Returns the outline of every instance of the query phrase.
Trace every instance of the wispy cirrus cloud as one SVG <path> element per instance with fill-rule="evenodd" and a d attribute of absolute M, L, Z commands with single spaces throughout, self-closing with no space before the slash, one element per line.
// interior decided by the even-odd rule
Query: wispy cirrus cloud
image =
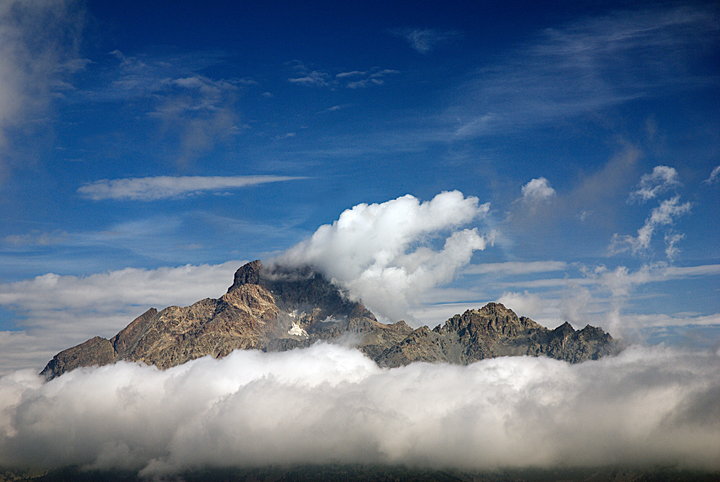
<path fill-rule="evenodd" d="M 710 176 L 702 182 L 705 184 L 710 185 L 716 183 L 720 180 L 720 166 L 716 166 L 711 172 Z"/>
<path fill-rule="evenodd" d="M 568 269 L 569 264 L 565 262 L 555 261 L 530 261 L 528 262 L 512 262 L 490 263 L 470 265 L 463 269 L 463 274 L 490 274 L 517 275 L 535 273 L 541 273 L 561 271 Z"/>
<path fill-rule="evenodd" d="M 239 132 L 237 101 L 243 89 L 258 84 L 251 78 L 212 78 L 201 73 L 204 69 L 222 61 L 224 57 L 222 53 L 206 52 L 191 55 L 155 54 L 126 55 L 117 49 L 109 54 L 115 59 L 107 68 L 107 73 L 100 76 L 102 83 L 74 93 L 72 100 L 79 103 L 95 103 L 120 102 L 139 109 L 141 115 L 156 122 L 157 133 L 166 142 L 165 149 L 175 154 L 175 163 L 184 168 L 200 155 Z"/>
<path fill-rule="evenodd" d="M 666 166 L 656 166 L 651 173 L 642 175 L 636 191 L 631 192 L 628 202 L 632 202 L 636 201 L 643 202 L 650 200 L 665 192 L 671 188 L 680 185 L 677 171 L 674 168 Z"/>
<path fill-rule="evenodd" d="M 422 54 L 426 54 L 445 44 L 449 44 L 459 41 L 464 35 L 462 31 L 454 30 L 419 29 L 394 29 L 391 33 L 406 40 L 413 49 Z"/>
<path fill-rule="evenodd" d="M 78 56 L 78 42 L 83 26 L 82 9 L 78 2 L 71 0 L 42 0 L 34 1 L 8 0 L 0 3 L 0 180 L 8 167 L 28 162 L 27 156 L 20 156 L 23 160 L 13 159 L 16 155 L 7 149 L 14 134 L 31 129 L 28 122 L 44 115 L 51 106 L 54 97 L 61 97 L 73 88 L 69 76 L 86 66 L 87 61 Z"/>
<path fill-rule="evenodd" d="M 702 57 L 716 46 L 720 24 L 715 11 L 692 7 L 618 12 L 569 24 L 559 28 L 547 29 L 533 42 L 528 43 L 489 66 L 478 70 L 476 78 L 465 86 L 463 101 L 446 113 L 457 125 L 455 135 L 461 138 L 488 135 L 570 118 L 622 104 L 634 99 L 663 95 L 715 81 L 693 71 L 692 65 L 702 64 Z"/>
<path fill-rule="evenodd" d="M 555 327 L 568 320 L 579 329 L 587 324 L 604 327 L 615 337 L 629 337 L 636 340 L 643 339 L 642 330 L 665 325 L 717 325 L 720 315 L 711 309 L 704 311 L 689 311 L 678 306 L 667 313 L 647 314 L 647 306 L 642 306 L 649 293 L 663 292 L 663 284 L 680 281 L 702 280 L 711 286 L 720 274 L 720 265 L 675 266 L 663 261 L 646 263 L 632 268 L 622 265 L 610 267 L 601 264 L 567 263 L 555 261 L 519 261 L 501 263 L 476 264 L 465 267 L 462 272 L 464 279 L 463 286 L 477 286 L 473 289 L 447 290 L 433 294 L 433 300 L 442 300 L 451 302 L 424 306 L 420 314 L 424 323 L 434 323 L 450 316 L 462 309 L 468 309 L 488 301 L 498 301 L 548 327 Z M 644 287 L 644 294 L 638 297 L 634 296 L 640 287 Z M 712 338 L 707 343 L 712 346 Z"/>
<path fill-rule="evenodd" d="M 100 180 L 83 186 L 78 189 L 78 193 L 87 198 L 96 201 L 108 199 L 123 200 L 146 201 L 174 198 L 201 192 L 241 188 L 268 183 L 304 179 L 304 177 L 276 176 L 236 176 L 232 177 L 212 176 L 205 177 L 199 176 L 182 176 L 178 177 L 164 176 L 137 178 L 128 178 L 109 180 Z"/>
<path fill-rule="evenodd" d="M 287 79 L 291 83 L 311 87 L 327 87 L 334 88 L 343 87 L 354 89 L 383 85 L 387 76 L 399 74 L 400 71 L 392 69 L 383 69 L 376 67 L 366 70 L 343 71 L 333 75 L 329 71 L 315 69 L 311 70 L 303 63 L 299 61 L 295 61 L 291 63 L 294 74 Z"/>
<path fill-rule="evenodd" d="M 375 85 L 381 85 L 385 82 L 384 77 L 391 75 L 399 74 L 399 71 L 390 69 L 382 69 L 374 68 L 368 71 L 359 71 L 343 72 L 336 75 L 336 79 L 346 81 L 345 86 L 351 89 L 363 88 Z"/>
<path fill-rule="evenodd" d="M 634 254 L 643 251 L 649 248 L 653 236 L 659 227 L 673 224 L 675 219 L 685 214 L 689 213 L 692 206 L 691 202 L 680 203 L 679 195 L 672 198 L 665 200 L 657 207 L 653 209 L 643 225 L 638 231 L 637 236 L 615 234 L 612 239 L 611 250 L 616 253 L 624 251 L 630 248 Z M 673 237 L 670 247 L 674 248 L 675 243 L 683 238 Z M 671 252 L 676 252 L 672 248 Z"/>
<path fill-rule="evenodd" d="M 330 85 L 331 77 L 328 73 L 319 71 L 313 71 L 309 72 L 306 72 L 301 75 L 294 77 L 289 78 L 288 81 L 292 83 L 308 86 L 316 86 L 321 87 Z"/>

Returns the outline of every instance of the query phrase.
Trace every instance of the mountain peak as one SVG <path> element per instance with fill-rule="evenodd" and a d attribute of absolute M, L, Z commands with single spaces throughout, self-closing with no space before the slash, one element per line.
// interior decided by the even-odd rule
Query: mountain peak
<path fill-rule="evenodd" d="M 185 308 L 172 306 L 159 311 L 152 308 L 134 320 L 110 340 L 98 337 L 58 353 L 43 370 L 42 375 L 50 379 L 77 367 L 109 364 L 121 360 L 141 362 L 165 369 L 204 356 L 222 357 L 237 349 L 257 349 L 265 351 L 281 351 L 307 346 L 321 340 L 332 340 L 351 334 L 357 341 L 357 347 L 381 366 L 395 367 L 418 361 L 468 364 L 489 357 L 518 355 L 547 356 L 571 362 L 578 362 L 616 353 L 620 347 L 603 330 L 589 326 L 577 332 L 567 323 L 552 331 L 525 317 L 520 317 L 500 303 L 490 303 L 479 309 L 456 315 L 431 331 L 426 327 L 414 329 L 403 322 L 381 324 L 369 310 L 310 266 L 296 268 L 273 265 L 265 267 L 258 259 L 242 266 L 235 273 L 232 286 L 218 299 L 205 299 Z"/>
<path fill-rule="evenodd" d="M 234 275 L 234 282 L 228 291 L 230 291 L 239 286 L 245 284 L 259 284 L 262 267 L 262 264 L 260 260 L 255 260 L 244 265 L 237 270 Z"/>

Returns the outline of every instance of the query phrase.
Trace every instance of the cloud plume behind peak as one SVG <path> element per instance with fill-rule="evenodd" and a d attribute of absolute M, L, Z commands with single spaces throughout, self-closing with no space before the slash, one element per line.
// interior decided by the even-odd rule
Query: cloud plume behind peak
<path fill-rule="evenodd" d="M 438 285 L 450 281 L 458 270 L 470 262 L 473 252 L 484 248 L 493 241 L 492 235 L 481 235 L 477 228 L 459 229 L 490 211 L 488 203 L 480 205 L 477 197 L 466 197 L 458 191 L 440 193 L 430 201 L 422 202 L 413 196 L 408 195 L 379 204 L 360 204 L 343 212 L 333 224 L 323 225 L 308 239 L 291 248 L 271 261 L 281 265 L 294 266 L 313 265 L 329 278 L 345 286 L 355 298 L 360 299 L 378 316 L 393 321 L 409 317 L 407 310 L 416 300 L 417 296 Z M 427 242 L 449 233 L 441 248 L 435 251 Z"/>

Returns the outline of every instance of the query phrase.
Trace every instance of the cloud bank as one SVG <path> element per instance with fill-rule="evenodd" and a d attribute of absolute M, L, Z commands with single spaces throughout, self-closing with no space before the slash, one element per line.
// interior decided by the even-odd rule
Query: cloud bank
<path fill-rule="evenodd" d="M 308 239 L 291 248 L 270 262 L 282 265 L 296 266 L 311 265 L 322 271 L 328 278 L 338 282 L 349 290 L 354 298 L 361 299 L 377 316 L 394 321 L 408 317 L 408 307 L 417 301 L 418 296 L 437 285 L 450 281 L 458 270 L 470 262 L 473 252 L 484 249 L 493 237 L 480 235 L 477 228 L 458 230 L 489 211 L 489 203 L 480 205 L 476 197 L 466 197 L 458 191 L 440 193 L 430 201 L 421 202 L 415 197 L 408 195 L 380 204 L 360 204 L 343 212 L 332 225 L 323 225 Z M 442 237 L 451 230 L 439 251 L 425 245 L 434 238 Z"/>
<path fill-rule="evenodd" d="M 395 369 L 381 369 L 355 349 L 319 343 L 307 349 L 278 353 L 236 351 L 220 361 L 206 357 L 166 371 L 125 363 L 94 369 L 76 370 L 45 384 L 29 372 L 18 372 L 0 379 L 0 465 L 61 466 L 73 464 L 94 468 L 131 468 L 147 475 L 162 475 L 190 468 L 278 464 L 381 463 L 472 469 L 507 467 L 595 466 L 608 464 L 671 465 L 702 469 L 720 470 L 720 412 L 716 403 L 720 389 L 720 361 L 717 354 L 689 354 L 660 347 L 628 349 L 618 357 L 574 365 L 546 358 L 515 357 L 485 360 L 468 366 L 418 363 Z"/>
<path fill-rule="evenodd" d="M 130 178 L 107 180 L 100 180 L 83 186 L 78 189 L 78 193 L 85 197 L 96 201 L 108 199 L 147 201 L 180 197 L 185 195 L 207 191 L 216 191 L 226 189 L 234 189 L 267 183 L 303 179 L 302 177 L 275 176 L 237 176 L 231 177 L 211 176 L 207 177 L 197 176 L 183 176 L 179 177 L 165 176 Z"/>
<path fill-rule="evenodd" d="M 111 337 L 136 317 L 151 307 L 160 309 L 173 305 L 187 306 L 206 297 L 216 298 L 222 295 L 232 282 L 233 273 L 244 262 L 231 261 L 218 265 L 167 267 L 150 270 L 131 268 L 81 277 L 60 275 L 49 273 L 30 280 L 0 284 L 0 307 L 17 313 L 15 331 L 0 331 L 0 375 L 17 369 L 30 367 L 38 371 L 57 352 L 96 336 Z"/>

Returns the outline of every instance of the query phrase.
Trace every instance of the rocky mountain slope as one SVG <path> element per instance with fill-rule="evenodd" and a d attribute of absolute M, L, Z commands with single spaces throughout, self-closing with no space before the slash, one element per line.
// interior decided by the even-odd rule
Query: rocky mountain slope
<path fill-rule="evenodd" d="M 341 290 L 309 267 L 301 269 L 264 268 L 258 260 L 242 266 L 235 274 L 233 284 L 220 299 L 204 299 L 188 307 L 168 307 L 159 312 L 153 308 L 141 315 L 111 339 L 96 337 L 59 353 L 49 362 L 41 374 L 50 379 L 79 367 L 111 364 L 120 360 L 141 362 L 165 369 L 204 356 L 222 357 L 237 349 L 257 349 L 267 351 L 280 351 L 307 346 L 319 340 L 333 340 L 345 337 L 381 366 L 394 367 L 418 361 L 466 364 L 489 357 L 526 355 L 537 356 L 543 355 L 573 363 L 617 353 L 620 345 L 601 329 L 589 326 L 576 332 L 568 322 L 552 331 L 496 303 L 457 315 L 431 330 L 426 326 L 414 330 L 402 321 L 392 324 L 379 323 L 371 312 L 360 303 L 351 301 Z"/>

